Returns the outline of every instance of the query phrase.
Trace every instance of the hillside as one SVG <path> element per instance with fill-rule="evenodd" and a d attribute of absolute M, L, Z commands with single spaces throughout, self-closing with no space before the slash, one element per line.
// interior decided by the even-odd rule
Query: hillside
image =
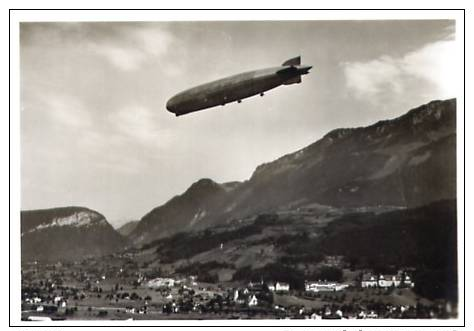
<path fill-rule="evenodd" d="M 78 260 L 88 256 L 101 256 L 124 248 L 127 243 L 126 239 L 113 229 L 104 216 L 95 211 L 81 207 L 65 207 L 49 209 L 21 211 L 21 248 L 22 262 L 37 260 L 47 261 L 70 260 Z"/>
<path fill-rule="evenodd" d="M 126 237 L 135 229 L 138 224 L 138 221 L 129 221 L 118 228 L 116 229 L 122 236 Z"/>
<path fill-rule="evenodd" d="M 305 279 L 318 279 L 329 276 L 326 265 L 346 270 L 344 275 L 334 275 L 340 278 L 353 272 L 359 273 L 363 270 L 372 270 L 377 273 L 394 273 L 400 270 L 411 270 L 417 285 L 416 292 L 429 299 L 446 298 L 457 301 L 457 219 L 456 200 L 443 200 L 420 207 L 381 212 L 373 210 L 346 212 L 335 210 L 329 213 L 321 213 L 314 209 L 272 214 L 264 214 L 248 219 L 236 226 L 231 227 L 223 226 L 196 232 L 181 233 L 145 245 L 139 254 L 142 261 L 147 261 L 148 268 L 170 274 L 197 275 L 199 280 L 214 282 L 220 281 L 279 280 L 290 282 L 293 288 L 303 288 Z M 342 257 L 331 261 L 331 257 Z M 326 275 L 320 276 L 325 269 Z"/>

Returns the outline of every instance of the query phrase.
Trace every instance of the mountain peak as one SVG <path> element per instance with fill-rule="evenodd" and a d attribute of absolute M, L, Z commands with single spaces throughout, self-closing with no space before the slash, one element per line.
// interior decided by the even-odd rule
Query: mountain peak
<path fill-rule="evenodd" d="M 201 178 L 196 182 L 191 185 L 191 187 L 203 187 L 214 186 L 219 185 L 211 179 L 209 178 Z"/>
<path fill-rule="evenodd" d="M 187 195 L 201 194 L 205 194 L 209 192 L 213 192 L 217 190 L 222 190 L 221 186 L 219 184 L 208 178 L 203 178 L 194 183 L 188 188 L 184 194 Z"/>
<path fill-rule="evenodd" d="M 456 99 L 449 99 L 444 101 L 438 100 L 432 101 L 426 104 L 419 107 L 413 109 L 407 113 L 404 117 L 412 117 L 412 121 L 413 125 L 417 125 L 424 122 L 434 122 L 442 120 L 450 114 L 450 111 L 456 108 Z"/>

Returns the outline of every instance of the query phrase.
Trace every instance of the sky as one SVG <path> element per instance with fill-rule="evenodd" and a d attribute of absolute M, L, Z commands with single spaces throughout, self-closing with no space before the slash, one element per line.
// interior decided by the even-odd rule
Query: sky
<path fill-rule="evenodd" d="M 202 178 L 210 178 L 219 183 L 248 179 L 258 165 L 298 150 L 320 139 L 328 132 L 336 128 L 366 126 L 381 120 L 400 116 L 410 109 L 433 100 L 455 97 L 461 83 L 453 66 L 457 60 L 455 49 L 455 22 L 448 20 L 402 20 L 370 21 L 153 22 L 90 22 L 20 23 L 21 208 L 25 210 L 66 206 L 84 206 L 101 212 L 115 227 L 129 220 L 139 219 L 151 210 L 186 190 L 192 183 Z M 267 92 L 263 98 L 257 96 L 235 103 L 177 117 L 165 110 L 165 104 L 172 95 L 193 86 L 241 72 L 280 65 L 288 59 L 300 55 L 303 64 L 314 65 L 309 74 L 302 77 L 303 83 L 279 87 Z"/>

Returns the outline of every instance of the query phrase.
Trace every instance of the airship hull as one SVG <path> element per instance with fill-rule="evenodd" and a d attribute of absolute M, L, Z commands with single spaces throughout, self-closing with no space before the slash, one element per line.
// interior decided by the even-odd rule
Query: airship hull
<path fill-rule="evenodd" d="M 179 93 L 170 99 L 167 104 L 167 109 L 171 112 L 178 116 L 205 109 L 241 100 L 270 90 L 284 84 L 291 84 L 301 82 L 300 76 L 307 73 L 311 66 L 290 65 L 275 67 L 242 73 L 201 85 L 192 88 Z"/>

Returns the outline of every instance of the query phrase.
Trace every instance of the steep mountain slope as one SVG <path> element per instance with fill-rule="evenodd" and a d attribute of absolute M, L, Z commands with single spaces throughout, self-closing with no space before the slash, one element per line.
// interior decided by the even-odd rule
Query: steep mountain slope
<path fill-rule="evenodd" d="M 40 260 L 49 261 L 81 259 L 85 256 L 100 256 L 124 248 L 127 242 L 107 221 L 104 216 L 92 210 L 81 207 L 65 207 L 52 209 L 21 211 L 21 247 L 22 261 Z"/>
<path fill-rule="evenodd" d="M 334 206 L 394 205 L 409 207 L 421 205 L 440 199 L 456 197 L 456 111 L 456 100 L 435 101 L 415 109 L 396 119 L 377 123 L 366 128 L 344 129 L 334 130 L 317 142 L 299 151 L 258 167 L 249 182 L 253 193 L 269 198 L 265 201 L 268 208 L 300 200 L 307 201 L 314 201 Z M 244 204 L 249 205 L 249 198 Z"/>
<path fill-rule="evenodd" d="M 298 208 L 316 203 L 336 207 L 353 207 L 384 206 L 417 207 L 440 199 L 456 199 L 456 99 L 441 101 L 434 101 L 410 111 L 399 118 L 379 122 L 367 127 L 334 130 L 316 142 L 303 149 L 257 167 L 250 179 L 242 183 L 218 184 L 209 179 L 201 180 L 194 184 L 182 195 L 178 196 L 144 216 L 130 236 L 135 244 L 141 244 L 182 231 L 194 231 L 218 224 L 229 223 L 242 218 L 260 213 Z"/>
<path fill-rule="evenodd" d="M 138 224 L 138 221 L 130 221 L 128 222 L 116 229 L 122 236 L 126 237 L 135 229 Z"/>

